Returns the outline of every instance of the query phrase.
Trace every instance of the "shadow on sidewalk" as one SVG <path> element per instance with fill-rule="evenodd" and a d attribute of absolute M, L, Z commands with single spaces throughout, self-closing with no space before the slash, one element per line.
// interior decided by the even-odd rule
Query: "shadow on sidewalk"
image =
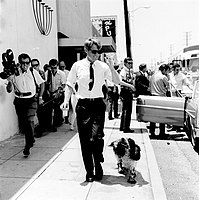
<path fill-rule="evenodd" d="M 127 177 L 124 175 L 119 176 L 111 175 L 104 175 L 102 180 L 101 182 L 100 180 L 101 184 L 108 185 L 114 185 L 119 184 L 126 187 L 135 187 L 133 186 L 138 185 L 139 187 L 143 187 L 141 186 L 149 184 L 149 182 L 145 181 L 143 177 L 140 172 L 136 171 L 136 175 L 137 173 L 135 180 L 136 180 L 136 184 L 132 184 L 127 182 Z"/>

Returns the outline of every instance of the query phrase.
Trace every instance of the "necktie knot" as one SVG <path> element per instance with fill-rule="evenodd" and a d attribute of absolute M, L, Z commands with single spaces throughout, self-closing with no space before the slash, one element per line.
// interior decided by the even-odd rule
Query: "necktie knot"
<path fill-rule="evenodd" d="M 89 89 L 91 91 L 93 87 L 94 83 L 94 70 L 92 65 L 93 65 L 92 61 L 90 64 L 90 76 Z"/>

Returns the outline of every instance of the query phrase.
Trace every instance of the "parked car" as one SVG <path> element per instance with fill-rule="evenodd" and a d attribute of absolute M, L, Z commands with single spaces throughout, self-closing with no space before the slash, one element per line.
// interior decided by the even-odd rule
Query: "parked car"
<path fill-rule="evenodd" d="M 181 97 L 170 97 L 152 96 L 148 96 L 142 95 L 138 96 L 137 101 L 136 108 L 137 120 L 141 122 L 150 122 L 161 123 L 178 126 L 183 127 L 195 151 L 199 154 L 199 97 L 199 82 L 198 79 L 195 83 L 192 95 L 191 97 L 184 95 Z"/>

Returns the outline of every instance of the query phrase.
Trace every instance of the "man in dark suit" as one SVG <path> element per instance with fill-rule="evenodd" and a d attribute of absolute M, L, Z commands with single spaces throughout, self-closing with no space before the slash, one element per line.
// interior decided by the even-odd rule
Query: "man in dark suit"
<path fill-rule="evenodd" d="M 147 65 L 145 64 L 140 64 L 139 68 L 139 72 L 136 75 L 135 81 L 136 97 L 138 97 L 140 95 L 150 95 L 149 79 L 148 78 L 146 75 L 147 69 Z"/>

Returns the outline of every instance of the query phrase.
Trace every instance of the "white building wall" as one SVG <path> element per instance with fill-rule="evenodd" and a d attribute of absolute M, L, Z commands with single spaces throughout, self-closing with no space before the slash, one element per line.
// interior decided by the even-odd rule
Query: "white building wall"
<path fill-rule="evenodd" d="M 56 0 L 45 0 L 43 1 L 53 9 L 53 24 L 51 32 L 48 36 L 45 36 L 40 33 L 37 27 L 34 17 L 32 6 L 32 0 L 1 0 L 0 3 L 0 54 L 6 51 L 6 49 L 11 48 L 13 51 L 15 56 L 15 60 L 17 63 L 17 58 L 20 53 L 25 53 L 29 54 L 31 58 L 39 58 L 42 67 L 46 63 L 48 63 L 51 58 L 58 58 L 58 52 L 57 29 L 57 17 Z M 17 133 L 18 129 L 18 125 L 17 118 L 13 104 L 14 97 L 13 93 L 9 94 L 7 93 L 5 88 L 6 86 L 7 80 L 0 79 L 0 141 L 1 141 Z M 2 64 L 0 64 L 0 71 L 4 70 Z M 0 55 L 0 61 L 2 63 L 1 57 Z"/>
<path fill-rule="evenodd" d="M 91 24 L 90 15 L 90 0 L 58 0 L 57 3 L 57 9 L 59 10 L 58 15 L 58 30 L 69 37 L 70 38 L 86 38 L 92 36 Z"/>

